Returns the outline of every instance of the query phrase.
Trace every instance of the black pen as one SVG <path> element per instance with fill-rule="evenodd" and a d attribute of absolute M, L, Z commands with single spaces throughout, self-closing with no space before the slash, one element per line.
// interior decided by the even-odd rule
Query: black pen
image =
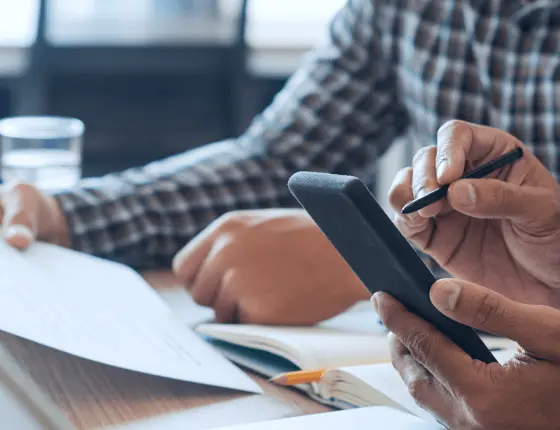
<path fill-rule="evenodd" d="M 497 170 L 522 158 L 523 154 L 523 149 L 519 147 L 502 156 L 479 167 L 464 175 L 461 179 L 479 179 L 484 177 Z M 448 191 L 449 185 L 445 185 L 428 193 L 417 199 L 410 202 L 403 207 L 401 211 L 402 214 L 410 214 L 426 207 L 446 197 Z"/>

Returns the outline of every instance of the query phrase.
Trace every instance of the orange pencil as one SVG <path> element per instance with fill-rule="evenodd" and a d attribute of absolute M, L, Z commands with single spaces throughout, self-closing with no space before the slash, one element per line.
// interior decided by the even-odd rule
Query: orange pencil
<path fill-rule="evenodd" d="M 286 386 L 290 386 L 315 382 L 319 382 L 327 369 L 317 369 L 319 370 L 301 371 L 297 371 L 284 373 L 270 379 L 270 381 L 278 385 Z"/>

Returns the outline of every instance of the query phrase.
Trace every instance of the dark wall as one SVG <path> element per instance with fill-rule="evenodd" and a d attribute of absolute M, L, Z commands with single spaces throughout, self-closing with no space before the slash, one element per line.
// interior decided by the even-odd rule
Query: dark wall
<path fill-rule="evenodd" d="M 71 75 L 52 76 L 47 83 L 47 110 L 49 114 L 76 116 L 86 123 L 86 132 L 84 148 L 84 176 L 92 176 L 139 165 L 210 142 L 231 137 L 231 102 L 235 106 L 236 100 L 232 100 L 227 82 L 221 74 L 192 75 L 184 76 L 165 74 L 139 76 L 115 75 Z M 284 80 L 249 80 L 246 93 L 250 98 L 249 118 L 261 111 L 283 85 Z M 2 95 L 0 91 L 0 110 Z"/>
<path fill-rule="evenodd" d="M 11 114 L 12 102 L 12 93 L 10 89 L 12 86 L 12 82 L 4 82 L 0 81 L 0 118 L 7 116 Z"/>

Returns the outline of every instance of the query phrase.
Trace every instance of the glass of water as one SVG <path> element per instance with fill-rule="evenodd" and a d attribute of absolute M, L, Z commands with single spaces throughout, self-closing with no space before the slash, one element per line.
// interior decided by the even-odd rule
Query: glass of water
<path fill-rule="evenodd" d="M 1 155 L 1 175 L 4 183 L 15 181 L 30 183 L 45 191 L 58 191 L 75 185 L 81 177 L 81 165 L 82 139 L 84 131 L 84 124 L 78 119 L 65 117 L 45 116 L 23 116 L 6 118 L 0 121 Z"/>

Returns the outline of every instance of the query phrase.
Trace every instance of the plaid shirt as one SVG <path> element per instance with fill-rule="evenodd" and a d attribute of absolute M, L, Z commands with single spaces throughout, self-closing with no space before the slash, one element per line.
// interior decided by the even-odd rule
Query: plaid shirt
<path fill-rule="evenodd" d="M 82 182 L 78 187 L 57 196 L 69 223 L 75 248 L 139 267 L 151 263 L 167 264 L 176 251 L 213 220 L 225 212 L 240 209 L 294 206 L 286 185 L 289 175 L 298 170 L 324 171 L 365 177 L 373 172 L 376 158 L 386 150 L 399 135 L 409 132 L 418 147 L 433 144 L 438 128 L 448 119 L 461 119 L 507 130 L 524 142 L 553 173 L 558 174 L 560 134 L 560 1 L 482 0 L 350 0 L 332 21 L 327 43 L 314 50 L 263 114 L 256 118 L 244 135 L 237 139 L 216 143 L 136 169 Z"/>

